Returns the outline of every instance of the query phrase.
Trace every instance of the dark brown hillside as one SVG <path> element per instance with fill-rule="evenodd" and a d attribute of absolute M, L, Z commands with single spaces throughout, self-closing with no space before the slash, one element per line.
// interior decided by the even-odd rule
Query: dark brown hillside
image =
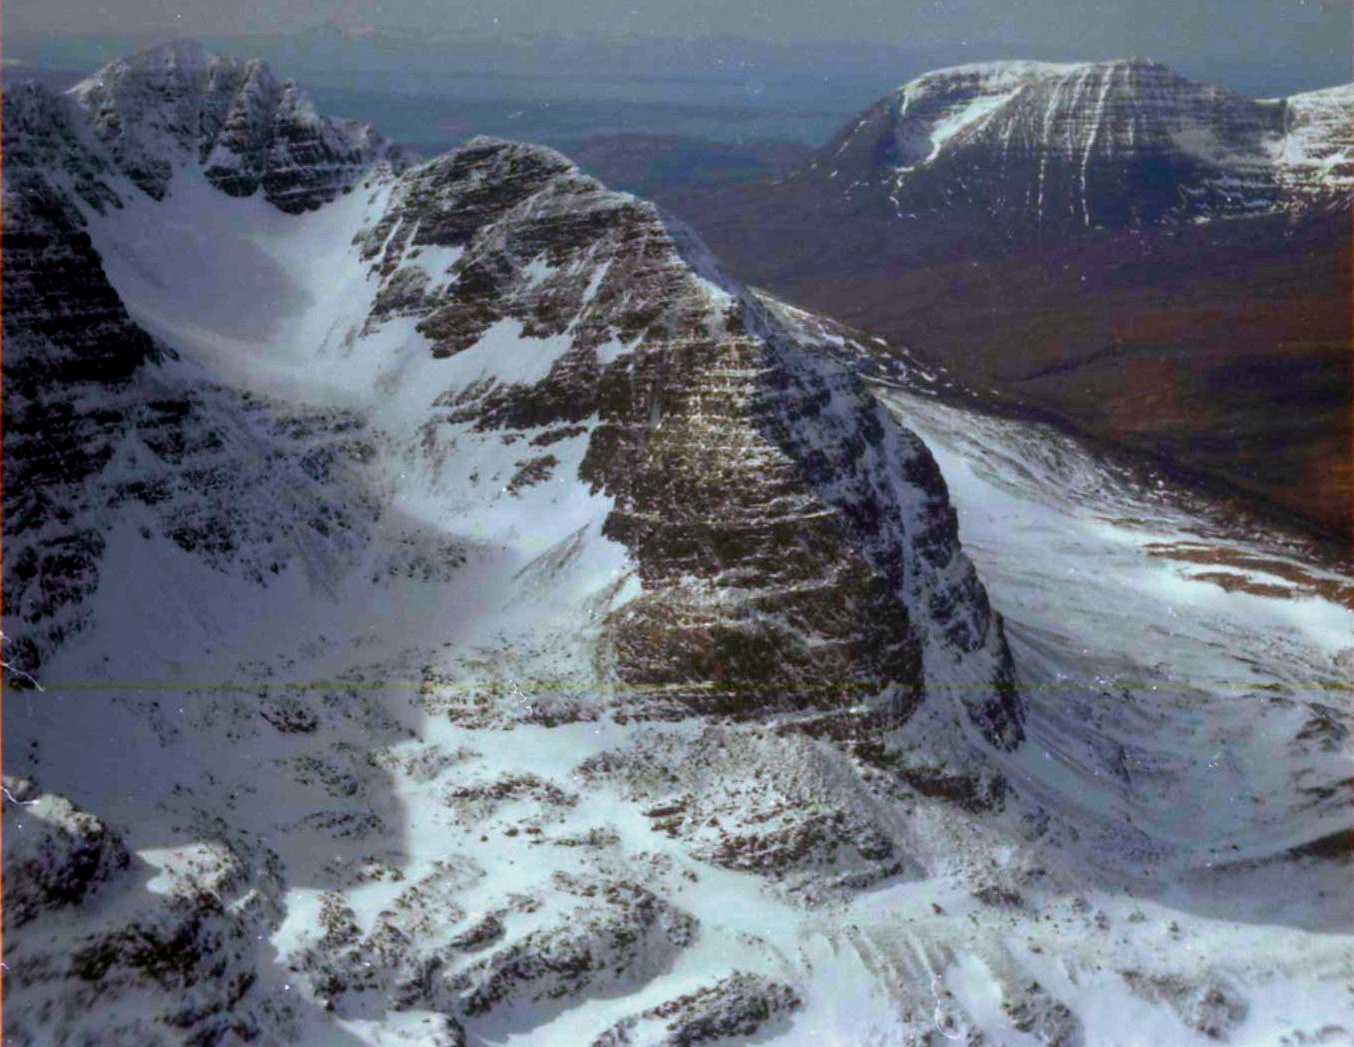
<path fill-rule="evenodd" d="M 691 224 L 739 277 L 804 306 L 932 354 L 969 382 L 994 386 L 1028 404 L 1052 410 L 1080 428 L 1208 473 L 1299 514 L 1326 532 L 1349 533 L 1351 491 L 1351 243 L 1348 214 L 1237 219 L 1136 230 L 1096 230 L 1027 240 L 960 215 L 914 219 L 855 213 L 802 183 L 738 188 L 664 201 Z"/>

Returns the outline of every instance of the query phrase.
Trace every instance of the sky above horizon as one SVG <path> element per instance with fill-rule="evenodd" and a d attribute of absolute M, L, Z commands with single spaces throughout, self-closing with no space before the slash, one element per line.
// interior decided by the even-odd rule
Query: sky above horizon
<path fill-rule="evenodd" d="M 86 0 L 11 0 L 4 12 L 5 32 L 22 35 L 221 35 L 296 31 L 331 22 L 352 31 L 378 29 L 436 34 L 548 33 L 695 37 L 728 36 L 789 42 L 822 39 L 909 43 L 922 39 L 996 39 L 1012 36 L 1062 49 L 1123 53 L 1170 41 L 1204 50 L 1242 35 L 1258 43 L 1308 43 L 1313 50 L 1350 49 L 1354 20 L 1348 0 L 916 0 L 554 0 L 463 0 L 449 4 L 438 0 L 271 0 L 236 5 L 213 0 Z"/>
<path fill-rule="evenodd" d="M 1254 79 L 1259 84 L 1281 77 L 1310 80 L 1309 87 L 1349 80 L 1354 16 L 1349 0 L 552 0 L 381 0 L 277 0 L 227 5 L 215 0 L 10 0 L 4 10 L 4 31 L 11 40 L 35 37 L 109 37 L 148 39 L 294 33 L 330 23 L 352 33 L 379 31 L 417 35 L 422 41 L 529 34 L 685 38 L 732 37 L 789 45 L 856 40 L 933 55 L 943 64 L 996 57 L 1067 59 L 1151 57 L 1216 82 Z"/>

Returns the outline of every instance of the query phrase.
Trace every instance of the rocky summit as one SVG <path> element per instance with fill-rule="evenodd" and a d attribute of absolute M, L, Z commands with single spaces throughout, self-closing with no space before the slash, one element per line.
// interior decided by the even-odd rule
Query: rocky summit
<path fill-rule="evenodd" d="M 264 63 L 207 53 L 194 42 L 180 42 L 110 63 L 74 87 L 69 94 L 112 163 L 142 191 L 157 199 L 166 193 L 176 164 L 194 158 L 211 184 L 233 196 L 248 196 L 257 191 L 282 211 L 295 212 L 315 208 L 346 189 L 361 172 L 392 150 L 368 123 L 322 117 L 294 81 L 279 81 Z"/>
<path fill-rule="evenodd" d="M 642 200 L 610 191 L 550 149 L 483 138 L 428 161 L 406 156 L 366 127 L 322 116 L 263 66 L 178 44 L 112 63 L 63 96 L 29 84 L 5 92 L 5 292 L 5 1030 L 7 1043 L 368 1047 L 522 1044 L 635 1045 L 995 1042 L 1094 1045 L 1129 1012 L 1175 1043 L 1311 1041 L 1354 1025 L 1339 994 L 1341 921 L 1353 902 L 1337 832 L 1349 737 L 1325 699 L 1348 665 L 1338 578 L 1314 550 L 1277 533 L 1227 534 L 1209 509 L 1046 430 L 943 405 L 946 374 L 892 358 L 869 336 L 785 305 L 728 277 L 691 230 Z M 1170 627 L 1178 601 L 1218 600 L 1212 633 Z M 1238 781 L 1264 778 L 1267 792 L 1243 808 L 1221 802 Z M 1279 562 L 1293 590 L 1276 597 L 1252 577 Z M 1319 912 L 1292 901 L 1297 885 L 1328 893 Z M 1243 907 L 1247 920 L 1218 919 L 1220 896 Z M 1283 1001 L 1314 1001 L 1297 1019 Z"/>

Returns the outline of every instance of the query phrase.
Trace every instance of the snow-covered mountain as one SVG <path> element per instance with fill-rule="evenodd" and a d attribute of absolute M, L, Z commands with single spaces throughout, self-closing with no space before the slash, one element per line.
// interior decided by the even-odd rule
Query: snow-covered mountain
<path fill-rule="evenodd" d="M 997 62 L 946 69 L 924 75 L 875 103 L 845 128 L 806 166 L 802 178 L 829 182 L 859 205 L 905 214 L 970 213 L 1013 225 L 1115 227 L 1282 212 L 1349 208 L 1354 177 L 1354 84 L 1275 100 L 1256 100 L 1187 79 L 1150 60 L 1082 63 Z"/>
<path fill-rule="evenodd" d="M 173 150 L 163 183 L 140 195 L 117 190 L 120 157 L 158 155 L 171 110 L 178 125 L 207 127 L 219 103 L 201 82 L 239 64 L 176 47 L 112 65 L 71 93 L 100 138 L 109 107 L 88 107 L 95 84 L 116 80 L 114 99 L 160 98 L 159 107 L 125 104 L 110 164 L 95 146 L 61 135 L 84 179 L 34 175 L 53 200 L 35 237 L 76 257 L 55 268 L 40 253 L 15 255 L 17 368 L 65 353 L 86 361 L 85 340 L 105 325 L 120 367 L 91 376 L 98 386 L 133 383 L 147 403 L 164 398 L 145 383 L 180 369 L 151 363 L 151 334 L 211 373 L 263 395 L 330 403 L 340 432 L 380 426 L 354 453 L 403 462 L 399 497 L 441 527 L 454 512 L 481 541 L 523 541 L 532 556 L 596 541 L 632 562 L 643 593 L 607 622 L 615 673 L 629 686 L 693 676 L 696 705 L 712 671 L 729 688 L 876 677 L 924 692 L 928 659 L 936 680 L 1009 685 L 1009 659 L 974 574 L 959 550 L 943 485 L 919 442 L 890 423 L 850 375 L 805 358 L 752 297 L 724 286 L 697 244 L 665 228 L 652 207 L 607 191 L 549 150 L 486 140 L 398 175 L 388 164 L 338 173 L 331 195 L 350 194 L 313 223 L 280 218 L 297 194 L 284 188 L 233 208 L 238 186 L 217 179 L 219 146 Z M 200 535 L 208 555 L 252 552 L 245 536 L 223 523 Z M 987 713 L 993 742 L 1019 739 L 1014 695 L 1008 711 Z M 277 144 L 261 140 L 235 166 L 257 170 Z M 12 224 L 23 235 L 35 195 L 15 195 Z M 63 329 L 35 339 L 32 316 L 63 316 Z M 331 163 L 319 157 L 290 168 L 303 185 Z M 48 382 L 14 390 L 45 411 Z M 87 375 L 55 373 L 63 398 Z M 786 562 L 780 544 L 795 532 L 801 553 Z M 44 614 L 20 598 L 12 606 L 34 623 Z M 809 703 L 837 706 L 843 696 L 831 687 Z M 96 464 L 104 474 L 119 448 L 106 448 Z M 11 125 L 17 137 L 33 122 L 20 113 Z M 143 163 L 121 172 L 139 186 Z M 64 317 L 94 315 L 72 332 Z M 761 704 L 743 695 L 732 702 L 757 712 Z M 79 601 L 62 601 L 54 611 L 78 613 Z M 785 617 L 748 613 L 764 603 Z M 36 91 L 15 104 L 47 104 Z M 16 154 L 40 148 L 17 140 Z M 660 633 L 673 647 L 653 650 Z"/>
<path fill-rule="evenodd" d="M 350 188 L 355 179 L 378 159 L 396 159 L 398 154 L 369 124 L 320 116 L 302 89 L 292 81 L 280 82 L 263 62 L 205 53 L 199 45 L 185 40 L 110 63 L 69 92 L 114 164 L 139 188 L 157 200 L 167 192 L 175 166 L 195 159 L 208 183 L 230 195 L 244 197 L 261 190 L 264 198 L 286 213 L 312 210 Z"/>
<path fill-rule="evenodd" d="M 1266 532 L 1225 540 L 1205 512 L 1126 484 L 1091 487 L 1087 507 L 1051 496 L 1101 467 L 1043 431 L 983 426 L 902 390 L 881 399 L 855 376 L 856 336 L 748 291 L 722 273 L 692 233 L 635 198 L 610 192 L 549 149 L 489 140 L 416 164 L 364 129 L 321 117 L 263 68 L 178 44 L 109 65 L 63 98 L 27 86 L 5 97 L 6 666 L 5 1037 L 14 1044 L 619 1044 L 968 1042 L 1102 1044 L 1128 1020 L 1139 1042 L 1336 1042 L 1354 1023 L 1343 994 L 1351 901 L 1340 831 L 1349 736 L 1328 698 L 1349 665 L 1341 580 L 1313 551 Z M 956 471 L 966 470 L 956 432 L 984 443 L 982 483 L 1005 492 L 1006 518 L 974 530 L 996 601 L 1020 628 L 1011 641 L 961 543 L 955 503 L 914 418 Z M 1065 573 L 1115 561 L 1132 585 L 1063 586 Z M 1214 631 L 1161 626 L 1193 600 L 1217 613 Z M 991 496 L 964 473 L 965 529 Z M 1247 786 L 1258 795 L 1224 814 L 1216 805 Z M 1120 638 L 1152 624 L 1160 637 L 1139 647 Z"/>

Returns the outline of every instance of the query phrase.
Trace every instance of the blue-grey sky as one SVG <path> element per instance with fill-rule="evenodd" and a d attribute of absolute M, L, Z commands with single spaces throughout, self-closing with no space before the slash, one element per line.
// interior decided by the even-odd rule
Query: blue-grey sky
<path fill-rule="evenodd" d="M 241 3 L 201 0 L 10 0 L 4 11 L 5 31 L 25 35 L 132 35 L 166 33 L 208 35 L 297 30 L 333 19 L 349 28 L 405 29 L 441 35 L 552 32 L 611 35 L 734 36 L 780 40 L 857 39 L 899 43 L 957 37 L 987 39 L 1013 36 L 1059 48 L 1079 48 L 1088 52 L 1138 50 L 1169 42 L 1202 50 L 1224 45 L 1238 33 L 1263 42 L 1304 42 L 1313 49 L 1350 48 L 1351 12 L 1348 0 L 451 0 L 268 0 Z"/>
<path fill-rule="evenodd" d="M 859 40 L 886 46 L 942 64 L 998 57 L 1085 59 L 1140 56 L 1162 60 L 1191 75 L 1246 90 L 1250 84 L 1302 87 L 1350 80 L 1354 14 L 1349 0 L 379 0 L 244 0 L 9 0 L 4 9 L 4 32 L 11 41 L 35 36 L 149 38 L 289 33 L 331 22 L 356 35 L 373 30 L 416 36 L 420 42 L 435 47 L 439 38 L 464 44 L 467 37 L 561 34 L 594 36 L 737 37 L 777 44 Z"/>

